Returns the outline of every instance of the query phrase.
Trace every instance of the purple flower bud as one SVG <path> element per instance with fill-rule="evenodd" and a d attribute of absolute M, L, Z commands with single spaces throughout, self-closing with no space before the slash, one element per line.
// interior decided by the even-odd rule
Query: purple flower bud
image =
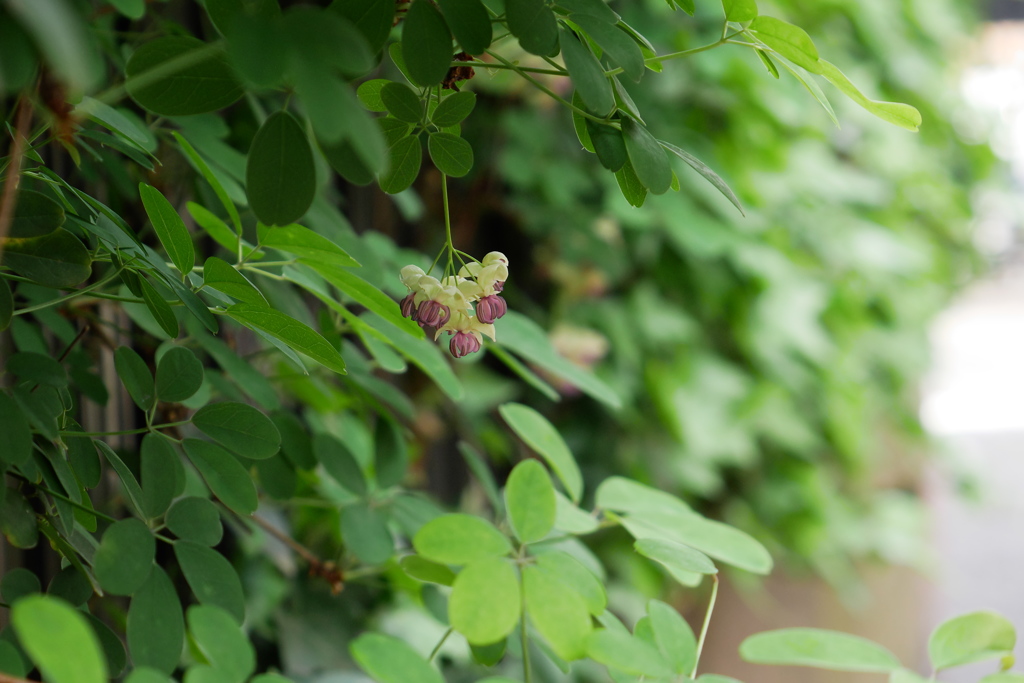
<path fill-rule="evenodd" d="M 471 353 L 474 353 L 480 350 L 481 346 L 480 342 L 476 335 L 463 331 L 459 331 L 455 333 L 450 342 L 450 351 L 455 358 L 460 358 Z"/>
<path fill-rule="evenodd" d="M 421 326 L 438 328 L 446 324 L 450 318 L 450 311 L 448 307 L 434 300 L 428 300 L 419 304 L 417 312 L 418 320 Z"/>
<path fill-rule="evenodd" d="M 505 284 L 505 280 L 494 281 L 493 288 L 495 292 L 502 292 Z"/>
<path fill-rule="evenodd" d="M 507 312 L 507 305 L 503 297 L 496 295 L 488 295 L 481 298 L 476 306 L 476 315 L 479 321 L 485 324 L 491 324 L 496 320 L 502 317 Z"/>
<path fill-rule="evenodd" d="M 414 300 L 416 295 L 414 292 L 411 292 L 400 302 L 401 312 L 403 316 L 415 320 L 417 319 L 417 307 Z"/>

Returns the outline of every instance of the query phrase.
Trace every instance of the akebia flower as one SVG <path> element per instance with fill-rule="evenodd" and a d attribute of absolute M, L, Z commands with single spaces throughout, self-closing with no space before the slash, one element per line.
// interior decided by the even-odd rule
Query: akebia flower
<path fill-rule="evenodd" d="M 427 274 L 419 266 L 409 265 L 402 269 L 400 277 L 409 292 L 400 302 L 401 314 L 418 322 L 420 326 L 434 328 L 436 340 L 443 332 L 452 336 L 448 348 L 457 359 L 480 350 L 483 335 L 495 339 L 493 323 L 507 312 L 507 303 L 500 295 L 508 276 L 508 260 L 501 252 L 489 252 L 482 261 L 467 264 L 455 275 L 450 275 L 440 280 Z"/>
<path fill-rule="evenodd" d="M 507 305 L 503 297 L 496 294 L 491 294 L 483 297 L 476 303 L 476 315 L 481 322 L 489 324 L 502 317 L 507 312 Z"/>

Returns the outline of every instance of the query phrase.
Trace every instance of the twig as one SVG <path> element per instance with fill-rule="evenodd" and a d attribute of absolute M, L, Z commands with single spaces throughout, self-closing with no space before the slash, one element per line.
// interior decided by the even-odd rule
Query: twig
<path fill-rule="evenodd" d="M 16 677 L 12 675 L 0 671 L 0 683 L 37 683 L 37 682 L 28 680 L 23 678 Z"/>
<path fill-rule="evenodd" d="M 323 560 L 306 547 L 259 516 L 252 515 L 246 518 L 251 521 L 273 537 L 286 545 L 305 560 L 310 566 L 309 572 L 311 576 L 320 576 L 330 584 L 332 594 L 336 595 L 340 593 L 344 586 L 344 578 L 342 570 L 332 561 Z"/>
<path fill-rule="evenodd" d="M 32 107 L 27 97 L 23 95 L 18 99 L 14 137 L 10 149 L 10 163 L 7 169 L 2 197 L 0 197 L 0 256 L 3 251 L 4 241 L 7 236 L 14 217 L 14 211 L 17 198 L 17 186 L 25 151 L 25 144 L 31 120 Z"/>

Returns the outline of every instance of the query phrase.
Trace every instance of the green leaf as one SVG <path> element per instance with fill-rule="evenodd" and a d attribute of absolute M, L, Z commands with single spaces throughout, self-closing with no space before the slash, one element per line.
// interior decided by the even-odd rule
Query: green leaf
<path fill-rule="evenodd" d="M 306 325 L 283 313 L 272 309 L 241 303 L 227 308 L 227 314 L 234 319 L 251 328 L 262 331 L 282 341 L 290 347 L 308 356 L 331 370 L 340 374 L 345 374 L 345 363 L 336 349 L 318 333 Z"/>
<path fill-rule="evenodd" d="M 243 516 L 252 514 L 258 506 L 258 499 L 254 484 L 248 472 L 233 455 L 216 444 L 196 439 L 184 439 L 183 446 L 190 461 L 194 464 L 213 493 L 230 509 Z"/>
<path fill-rule="evenodd" d="M 751 21 L 757 18 L 758 14 L 758 8 L 755 0 L 722 0 L 726 21 L 741 22 Z"/>
<path fill-rule="evenodd" d="M 236 253 L 238 248 L 238 236 L 217 216 L 202 206 L 190 201 L 186 205 L 187 210 L 197 224 L 205 230 L 213 240 L 230 253 Z"/>
<path fill-rule="evenodd" d="M 602 166 L 613 172 L 617 172 L 624 166 L 628 159 L 627 152 L 621 130 L 612 126 L 596 123 L 589 119 L 584 119 L 588 138 L 594 149 Z"/>
<path fill-rule="evenodd" d="M 379 177 L 379 185 L 382 191 L 391 194 L 396 194 L 410 187 L 417 177 L 422 163 L 422 148 L 418 138 L 414 136 L 407 136 L 401 138 L 389 147 L 387 171 Z M 415 4 L 422 4 L 427 0 L 420 0 Z"/>
<path fill-rule="evenodd" d="M 374 335 L 393 346 L 426 373 L 448 397 L 455 401 L 461 401 L 465 394 L 460 381 L 438 347 L 430 341 L 412 335 L 376 314 L 365 314 L 357 319 L 365 323 Z"/>
<path fill-rule="evenodd" d="M 114 358 L 117 373 L 128 392 L 140 410 L 149 411 L 153 407 L 156 397 L 154 379 L 144 360 L 132 349 L 126 346 L 121 346 L 115 351 Z"/>
<path fill-rule="evenodd" d="M 387 85 L 394 82 L 383 78 L 367 80 L 358 86 L 356 93 L 357 97 L 364 107 L 373 112 L 387 112 L 388 108 L 385 104 L 381 96 L 382 89 Z"/>
<path fill-rule="evenodd" d="M 173 683 L 172 679 L 165 673 L 153 667 L 143 666 L 136 666 L 124 680 L 127 683 Z"/>
<path fill-rule="evenodd" d="M 607 596 L 603 583 L 585 566 L 577 559 L 565 552 L 547 550 L 537 557 L 536 566 L 545 571 L 551 576 L 558 578 L 566 584 L 566 590 L 577 593 L 583 600 L 590 614 L 597 616 L 603 613 L 607 606 Z"/>
<path fill-rule="evenodd" d="M 268 308 L 269 304 L 263 294 L 241 273 L 225 261 L 219 258 L 210 256 L 204 264 L 203 273 L 204 285 L 217 290 L 242 302 Z"/>
<path fill-rule="evenodd" d="M 47 235 L 34 238 L 7 238 L 3 244 L 2 263 L 19 275 L 43 286 L 66 289 L 85 281 L 91 274 L 91 258 L 88 251 L 79 239 L 65 229 L 61 228 Z"/>
<path fill-rule="evenodd" d="M 189 142 L 176 131 L 172 131 L 172 135 L 179 145 L 186 156 L 209 184 L 225 209 L 235 228 L 236 233 L 240 237 L 242 233 L 242 223 L 237 209 L 219 181 L 202 158 L 195 150 Z M 228 250 L 234 252 L 233 248 Z"/>
<path fill-rule="evenodd" d="M 339 143 L 328 145 L 319 139 L 321 151 L 333 169 L 349 182 L 356 185 L 365 186 L 372 184 L 375 179 L 374 172 L 368 168 L 356 151 L 350 140 L 343 140 Z"/>
<path fill-rule="evenodd" d="M 428 150 L 432 161 L 439 171 L 451 177 L 464 177 L 473 167 L 473 151 L 471 145 L 465 140 L 457 135 L 442 132 L 430 134 L 428 138 Z"/>
<path fill-rule="evenodd" d="M 554 527 L 559 530 L 572 534 L 581 535 L 591 533 L 599 528 L 598 523 L 594 516 L 579 508 L 561 493 L 556 490 L 556 515 Z"/>
<path fill-rule="evenodd" d="M 399 485 L 405 476 L 409 461 L 408 446 L 399 425 L 392 420 L 381 417 L 378 420 L 374 436 L 374 470 L 377 487 L 383 489 Z"/>
<path fill-rule="evenodd" d="M 665 151 L 659 142 L 649 133 L 645 127 L 628 117 L 621 118 L 623 136 L 631 167 L 643 186 L 655 194 L 662 194 L 668 190 L 672 181 L 672 172 Z"/>
<path fill-rule="evenodd" d="M 35 546 L 38 540 L 38 525 L 35 511 L 20 493 L 12 489 L 4 489 L 0 498 L 0 528 L 9 543 L 16 548 L 31 548 Z"/>
<path fill-rule="evenodd" d="M 157 434 L 150 433 L 143 437 L 140 453 L 140 464 L 143 512 L 151 519 L 160 516 L 166 511 L 175 495 L 179 477 L 184 484 L 184 471 L 177 454 L 166 438 Z"/>
<path fill-rule="evenodd" d="M 939 625 L 931 635 L 928 646 L 929 656 L 934 669 L 939 670 L 983 660 L 999 658 L 1012 654 L 1016 641 L 1016 634 L 1012 623 L 1000 615 L 990 611 L 979 611 L 952 618 Z"/>
<path fill-rule="evenodd" d="M 250 148 L 246 165 L 246 192 L 251 208 L 261 222 L 267 225 L 287 225 L 301 218 L 309 208 L 315 196 L 316 182 L 312 152 L 305 132 L 292 115 L 284 110 L 270 115 L 257 132 Z"/>
<path fill-rule="evenodd" d="M 285 456 L 299 469 L 307 470 L 315 468 L 317 462 L 313 452 L 312 441 L 303 423 L 293 413 L 282 411 L 276 411 L 269 416 L 278 429 L 281 436 L 281 449 Z"/>
<path fill-rule="evenodd" d="M 413 82 L 421 86 L 431 86 L 440 84 L 447 75 L 452 58 L 452 37 L 444 18 L 429 0 L 414 0 L 407 10 L 402 35 L 401 47 L 406 67 Z"/>
<path fill-rule="evenodd" d="M 1001 672 L 986 676 L 979 681 L 979 683 L 1024 683 L 1024 674 L 1013 672 Z M 917 679 L 905 679 L 897 681 L 890 678 L 890 683 L 924 683 L 927 681 L 922 677 L 917 677 Z"/>
<path fill-rule="evenodd" d="M 7 394 L 0 390 L 0 434 L 4 434 L 4 448 L 0 449 L 0 462 L 19 466 L 23 465 L 31 458 L 33 450 L 31 428 L 28 421 L 15 401 Z"/>
<path fill-rule="evenodd" d="M 596 505 L 601 508 L 622 512 L 636 513 L 659 512 L 669 511 L 684 514 L 692 512 L 691 508 L 679 498 L 660 490 L 620 476 L 613 476 L 604 480 L 598 487 L 596 494 Z"/>
<path fill-rule="evenodd" d="M 208 499 L 192 496 L 187 496 L 176 501 L 167 512 L 165 520 L 168 529 L 180 539 L 211 547 L 219 544 L 223 536 L 223 527 L 217 507 Z"/>
<path fill-rule="evenodd" d="M 368 490 L 365 476 L 360 466 L 345 444 L 333 436 L 326 434 L 317 434 L 313 441 L 313 448 L 315 455 L 329 475 L 345 488 L 358 496 L 364 496 Z"/>
<path fill-rule="evenodd" d="M 179 271 L 185 275 L 193 270 L 195 258 L 195 251 L 191 236 L 179 214 L 161 192 L 149 185 L 140 182 L 139 189 L 144 207 L 160 242 Z"/>
<path fill-rule="evenodd" d="M 19 352 L 9 356 L 6 365 L 7 372 L 13 374 L 23 383 L 39 384 L 58 388 L 68 386 L 68 374 L 64 367 L 50 356 L 33 352 Z"/>
<path fill-rule="evenodd" d="M 572 21 L 582 28 L 587 34 L 623 71 L 632 81 L 639 82 L 646 70 L 643 53 L 631 36 L 617 25 L 608 23 L 602 19 L 588 14 L 576 14 L 572 16 Z"/>
<path fill-rule="evenodd" d="M 591 617 L 583 597 L 561 578 L 536 566 L 527 566 L 522 569 L 523 575 L 523 588 L 527 612 L 536 629 L 541 633 L 558 656 L 569 661 L 585 656 L 588 636 L 592 633 Z"/>
<path fill-rule="evenodd" d="M 672 676 L 672 669 L 655 647 L 641 639 L 617 630 L 601 629 L 594 631 L 589 637 L 587 643 L 587 656 L 612 669 L 636 676 L 643 676 L 651 678 L 668 678 Z"/>
<path fill-rule="evenodd" d="M 726 524 L 705 518 L 695 513 L 681 513 L 670 510 L 647 512 L 640 515 L 632 515 L 622 518 L 621 522 L 636 539 L 652 538 L 679 543 L 690 546 L 710 556 L 737 567 L 759 574 L 769 574 L 773 564 L 771 556 L 763 545 L 744 532 Z"/>
<path fill-rule="evenodd" d="M 696 662 L 696 639 L 691 628 L 675 608 L 657 600 L 652 600 L 648 603 L 647 611 L 655 643 L 659 651 L 675 674 L 687 674 L 693 669 Z"/>
<path fill-rule="evenodd" d="M 838 128 L 840 125 L 837 117 L 827 97 L 813 77 L 804 70 L 794 66 L 784 61 L 779 62 L 786 70 L 792 74 L 797 81 L 801 83 L 823 108 L 828 114 L 830 118 Z"/>
<path fill-rule="evenodd" d="M 356 664 L 379 683 L 445 683 L 442 675 L 405 642 L 394 637 L 373 633 L 364 633 L 350 643 L 349 649 Z"/>
<path fill-rule="evenodd" d="M 93 440 L 95 445 L 103 454 L 112 468 L 116 471 L 129 502 L 139 516 L 144 516 L 142 501 L 144 497 L 142 490 L 132 472 L 115 452 L 105 442 L 98 440 Z"/>
<path fill-rule="evenodd" d="M 648 194 L 648 190 L 641 182 L 637 175 L 631 163 L 627 160 L 623 167 L 615 173 L 617 183 L 624 197 L 629 204 L 637 208 L 641 207 L 644 203 Z"/>
<path fill-rule="evenodd" d="M 555 491 L 546 469 L 537 461 L 532 459 L 521 462 L 513 468 L 506 484 L 505 498 L 509 521 L 516 536 L 523 544 L 540 540 L 550 532 L 554 524 L 556 507 Z"/>
<path fill-rule="evenodd" d="M 749 26 L 749 30 L 755 31 L 757 38 L 767 46 L 784 58 L 814 74 L 821 74 L 822 70 L 817 49 L 809 35 L 802 29 L 794 25 L 776 18 L 762 15 L 754 19 Z"/>
<path fill-rule="evenodd" d="M 573 15 L 588 15 L 602 20 L 603 22 L 614 25 L 620 21 L 620 16 L 616 13 L 606 4 L 604 0 L 558 0 L 557 5 L 567 10 Z"/>
<path fill-rule="evenodd" d="M 284 16 L 284 23 L 294 51 L 303 59 L 340 71 L 344 75 L 350 77 L 363 76 L 375 66 L 374 53 L 357 27 L 342 14 L 315 7 L 301 5 L 289 9 Z M 344 49 L 337 48 L 345 45 Z"/>
<path fill-rule="evenodd" d="M 161 328 L 172 339 L 177 337 L 179 333 L 179 324 L 169 304 L 145 278 L 139 278 L 139 282 L 142 292 L 142 297 L 148 309 Z"/>
<path fill-rule="evenodd" d="M 582 495 L 583 483 L 579 467 L 558 431 L 537 411 L 525 405 L 514 403 L 506 403 L 499 407 L 500 414 L 516 434 L 532 449 L 543 457 L 562 482 L 572 500 L 577 503 Z"/>
<path fill-rule="evenodd" d="M 507 0 L 506 5 L 506 17 L 509 30 L 519 41 L 522 48 L 533 54 L 543 56 L 555 56 L 559 51 L 559 29 L 554 13 L 543 0 Z"/>
<path fill-rule="evenodd" d="M 911 131 L 917 131 L 922 123 L 921 113 L 915 108 L 907 104 L 872 100 L 863 95 L 841 71 L 832 64 L 824 60 L 819 60 L 820 70 L 814 73 L 820 73 L 849 98 L 872 114 L 883 120 Z"/>
<path fill-rule="evenodd" d="M 433 124 L 442 128 L 458 125 L 473 111 L 476 103 L 476 94 L 468 91 L 454 93 L 444 98 L 433 111 L 430 118 Z"/>
<path fill-rule="evenodd" d="M 337 267 L 360 267 L 359 263 L 333 241 L 301 225 L 293 224 L 286 226 L 260 229 L 260 245 L 286 252 L 302 258 L 306 262 L 320 263 Z"/>
<path fill-rule="evenodd" d="M 774 62 L 765 51 L 756 47 L 755 52 L 768 72 L 776 79 L 780 79 L 780 73 Z"/>
<path fill-rule="evenodd" d="M 183 347 L 175 346 L 167 351 L 160 359 L 157 365 L 155 389 L 157 397 L 162 401 L 171 402 L 179 402 L 188 399 L 197 392 L 202 384 L 204 376 L 203 366 L 190 349 Z"/>
<path fill-rule="evenodd" d="M 910 670 L 901 668 L 891 671 L 889 678 L 889 683 L 930 683 L 927 679 Z M 1000 683 L 1000 679 L 996 678 L 995 680 L 989 681 L 989 677 L 985 677 L 978 683 Z M 1012 678 L 1002 681 L 1002 683 L 1022 683 L 1022 681 Z"/>
<path fill-rule="evenodd" d="M 50 234 L 61 227 L 65 220 L 65 213 L 63 208 L 50 197 L 39 192 L 21 188 L 17 192 L 14 213 L 6 236 L 13 238 L 28 238 L 39 237 Z"/>
<path fill-rule="evenodd" d="M 447 566 L 426 559 L 417 555 L 407 555 L 402 557 L 399 563 L 403 571 L 410 576 L 420 581 L 434 583 L 451 587 L 455 579 L 455 573 Z"/>
<path fill-rule="evenodd" d="M 186 580 L 199 602 L 204 605 L 210 605 L 222 608 L 230 614 L 239 625 L 245 620 L 245 600 L 238 575 L 225 557 L 211 548 L 184 540 L 174 542 L 175 554 Z"/>
<path fill-rule="evenodd" d="M 399 120 L 414 124 L 419 124 L 423 117 L 424 105 L 419 96 L 409 87 L 401 83 L 389 82 L 381 88 L 379 94 L 386 111 Z"/>
<path fill-rule="evenodd" d="M 207 405 L 197 411 L 192 418 L 193 425 L 222 445 L 247 458 L 262 459 L 271 457 L 279 450 L 281 442 L 280 434 L 272 421 L 263 413 L 249 405 L 236 402 L 226 401 Z"/>
<path fill-rule="evenodd" d="M 329 9 L 339 12 L 353 23 L 365 37 L 372 53 L 376 53 L 383 47 L 390 33 L 395 15 L 395 6 L 392 0 L 335 0 Z"/>
<path fill-rule="evenodd" d="M 189 607 L 186 617 L 189 631 L 196 647 L 210 665 L 224 675 L 225 679 L 228 683 L 242 683 L 254 672 L 256 665 L 255 652 L 249 640 L 234 619 L 234 615 L 214 605 L 201 605 Z"/>
<path fill-rule="evenodd" d="M 365 321 L 372 328 L 396 332 L 403 341 L 414 342 L 425 338 L 421 328 L 413 321 L 402 316 L 399 305 L 389 296 L 376 287 L 349 270 L 324 263 L 308 262 L 308 266 L 341 292 L 374 314 L 357 319 L 356 326 Z M 330 306 L 335 307 L 344 314 L 346 310 L 331 298 L 324 297 L 319 292 L 313 292 Z M 383 341 L 390 341 L 391 337 L 384 335 L 375 335 Z M 379 325 L 374 324 L 375 320 L 387 321 Z"/>
<path fill-rule="evenodd" d="M 452 627 L 464 636 L 471 645 L 485 645 L 498 642 L 512 632 L 519 620 L 521 605 L 519 580 L 516 571 L 507 559 L 500 557 L 485 557 L 467 564 L 455 578 L 448 606 L 448 615 Z"/>
<path fill-rule="evenodd" d="M 14 305 L 13 295 L 6 279 L 0 277 L 0 333 L 8 328 L 13 317 Z"/>
<path fill-rule="evenodd" d="M 868 672 L 888 672 L 901 667 L 898 658 L 881 645 L 867 639 L 837 631 L 809 628 L 788 628 L 758 633 L 745 639 L 740 646 L 739 654 L 745 661 L 761 664 L 808 666 L 837 671 Z"/>
<path fill-rule="evenodd" d="M 125 87 L 132 98 L 145 109 L 162 116 L 183 116 L 215 111 L 224 108 L 238 100 L 244 93 L 243 86 L 232 69 L 223 50 L 217 44 L 208 44 L 189 36 L 163 36 L 138 47 L 127 62 Z"/>
<path fill-rule="evenodd" d="M 644 538 L 635 542 L 634 547 L 638 553 L 662 564 L 667 567 L 700 574 L 714 574 L 718 571 L 714 564 L 706 555 L 695 549 L 685 545 L 669 541 L 652 538 Z"/>
<path fill-rule="evenodd" d="M 105 590 L 116 595 L 130 595 L 139 589 L 146 581 L 152 568 L 156 550 L 155 540 L 151 532 L 143 522 L 137 519 L 129 518 L 115 523 L 108 527 L 96 552 L 93 563 L 93 570 L 98 581 Z"/>
<path fill-rule="evenodd" d="M 342 538 L 346 545 L 364 565 L 379 565 L 385 563 L 394 553 L 394 540 L 388 527 L 386 515 L 382 513 L 380 509 L 365 502 L 361 501 L 344 507 L 341 512 L 341 526 Z"/>
<path fill-rule="evenodd" d="M 560 32 L 560 43 L 564 62 L 574 86 L 589 110 L 602 116 L 612 111 L 615 106 L 614 92 L 611 83 L 602 66 L 587 45 L 580 41 L 576 35 L 570 31 L 563 29 Z"/>
<path fill-rule="evenodd" d="M 659 140 L 660 145 L 673 154 L 680 158 L 710 183 L 740 211 L 741 215 L 746 215 L 738 198 L 728 184 L 709 167 L 692 155 L 675 145 Z"/>
<path fill-rule="evenodd" d="M 6 572 L 0 582 L 0 594 L 5 602 L 10 605 L 25 596 L 42 592 L 41 584 L 39 578 L 32 572 L 25 568 L 17 567 Z"/>
<path fill-rule="evenodd" d="M 61 599 L 43 595 L 33 595 L 23 598 L 11 607 L 10 618 L 21 646 L 37 666 L 48 683 L 107 683 L 108 671 L 97 636 L 82 614 Z"/>
<path fill-rule="evenodd" d="M 493 35 L 490 17 L 486 9 L 480 0 L 439 0 L 439 4 L 447 23 L 463 51 L 472 55 L 478 55 L 484 53 L 491 43 Z"/>
<path fill-rule="evenodd" d="M 487 557 L 507 555 L 512 549 L 508 539 L 490 523 L 483 519 L 472 515 L 462 514 L 448 514 L 436 518 L 425 524 L 414 536 L 413 545 L 417 552 L 427 559 L 444 564 L 464 565 Z"/>

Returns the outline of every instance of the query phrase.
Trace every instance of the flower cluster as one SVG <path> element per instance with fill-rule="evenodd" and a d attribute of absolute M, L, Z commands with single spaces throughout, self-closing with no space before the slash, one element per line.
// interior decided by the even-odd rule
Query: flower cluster
<path fill-rule="evenodd" d="M 404 267 L 401 272 L 401 279 L 410 292 L 400 303 L 403 315 L 417 321 L 421 327 L 435 329 L 435 340 L 444 332 L 452 336 L 448 348 L 457 359 L 480 350 L 483 335 L 495 340 L 494 322 L 505 314 L 508 306 L 500 293 L 508 276 L 508 260 L 501 252 L 490 252 L 481 261 L 467 264 L 454 276 L 450 275 L 440 280 L 427 274 L 419 267 L 412 265 Z"/>

